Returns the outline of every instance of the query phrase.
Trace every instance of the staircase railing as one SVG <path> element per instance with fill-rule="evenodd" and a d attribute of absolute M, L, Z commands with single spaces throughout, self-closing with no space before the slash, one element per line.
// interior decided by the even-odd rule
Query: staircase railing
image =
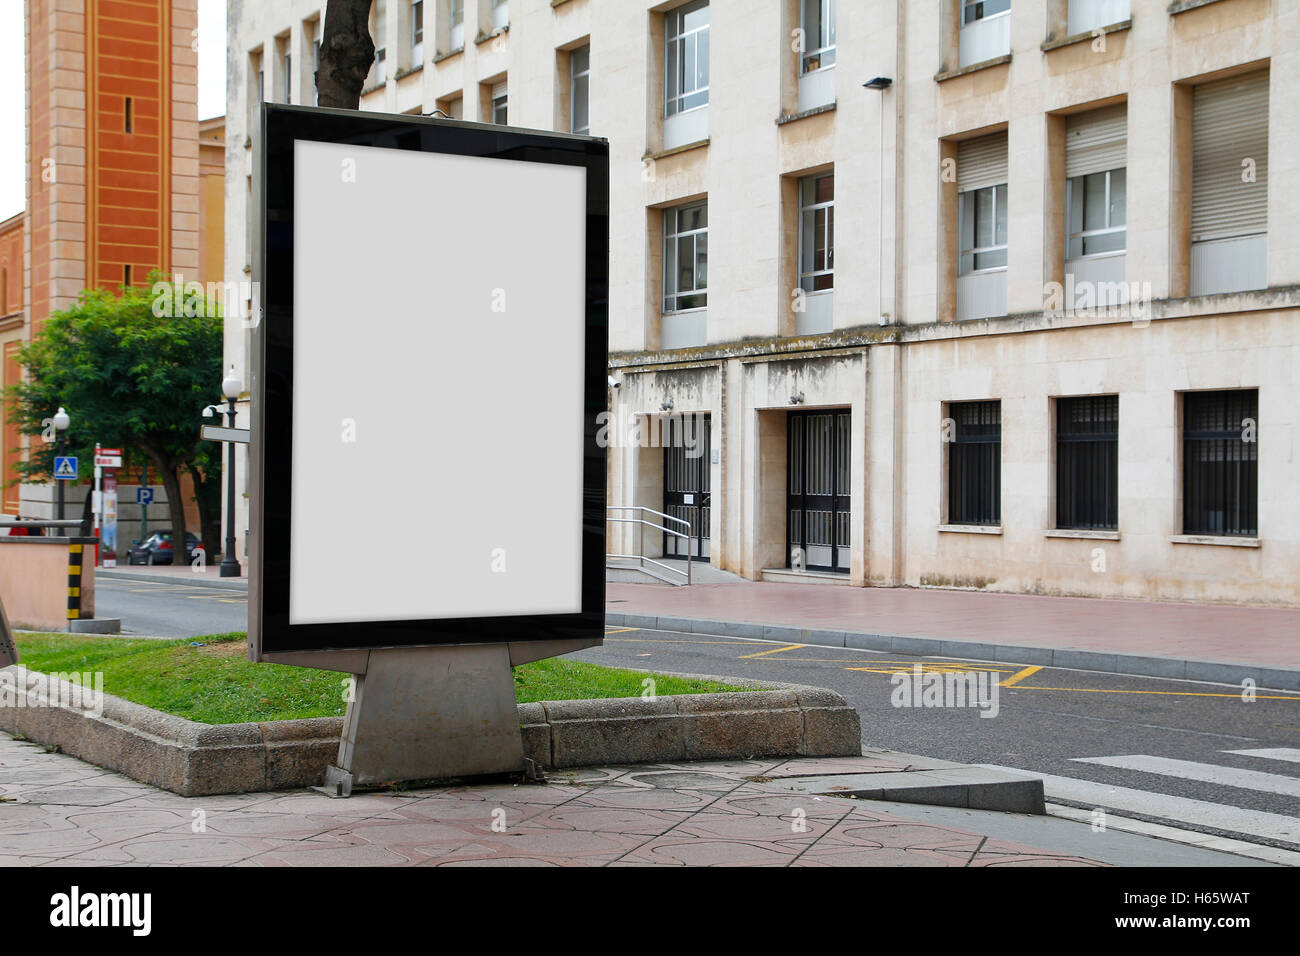
<path fill-rule="evenodd" d="M 636 554 L 606 553 L 607 568 L 627 568 L 626 564 L 610 563 L 614 561 L 635 561 L 638 568 L 653 565 L 669 576 L 668 581 L 679 586 L 692 584 L 690 522 L 644 506 L 607 506 L 607 523 L 631 524 L 638 526 L 638 533 L 634 535 L 636 546 Z M 686 571 L 645 555 L 643 541 L 645 527 L 679 539 L 685 543 Z M 677 580 L 678 575 L 685 578 L 681 581 Z"/>

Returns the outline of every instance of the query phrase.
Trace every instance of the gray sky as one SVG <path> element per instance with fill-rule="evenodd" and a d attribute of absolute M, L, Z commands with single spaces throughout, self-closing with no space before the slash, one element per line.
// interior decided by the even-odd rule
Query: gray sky
<path fill-rule="evenodd" d="M 25 199 L 24 164 L 24 41 L 22 0 L 0 0 L 0 221 L 22 211 Z M 225 16 L 226 0 L 199 0 L 199 95 L 198 111 L 200 119 L 223 114 L 225 110 Z"/>

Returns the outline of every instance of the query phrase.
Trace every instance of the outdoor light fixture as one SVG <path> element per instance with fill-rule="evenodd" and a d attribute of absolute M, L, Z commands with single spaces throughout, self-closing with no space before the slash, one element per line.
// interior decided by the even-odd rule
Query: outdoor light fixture
<path fill-rule="evenodd" d="M 674 404 L 671 398 L 670 398 L 661 403 L 660 410 L 667 412 L 673 410 Z"/>
<path fill-rule="evenodd" d="M 70 426 L 70 417 L 61 405 L 52 419 L 52 423 L 56 431 L 56 458 L 63 448 L 66 439 L 65 434 Z M 64 520 L 65 481 L 56 479 L 57 487 L 57 519 Z"/>
<path fill-rule="evenodd" d="M 863 84 L 864 88 L 883 91 L 892 85 L 892 78 L 880 76 L 878 76 Z"/>
<path fill-rule="evenodd" d="M 789 399 L 789 404 L 793 405 L 802 404 L 804 401 L 804 393 L 801 391 L 792 394 Z"/>
<path fill-rule="evenodd" d="M 235 536 L 234 532 L 235 512 L 235 441 L 228 442 L 226 540 L 223 559 L 219 573 L 219 577 L 239 577 L 241 573 L 240 565 L 235 556 Z M 228 416 L 228 426 L 233 429 L 236 425 L 236 402 L 242 390 L 242 384 L 233 364 L 221 387 L 223 394 L 227 399 L 224 410 Z M 203 412 L 206 418 L 209 413 L 210 407 Z"/>
<path fill-rule="evenodd" d="M 613 376 L 607 376 L 608 380 L 608 387 L 616 389 L 620 387 L 622 383 Z"/>

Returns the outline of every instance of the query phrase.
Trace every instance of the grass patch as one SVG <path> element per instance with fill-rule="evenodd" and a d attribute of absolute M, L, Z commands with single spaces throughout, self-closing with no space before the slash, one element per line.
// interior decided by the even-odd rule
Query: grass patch
<path fill-rule="evenodd" d="M 64 634 L 20 633 L 15 636 L 22 666 L 41 672 L 103 672 L 105 692 L 160 711 L 203 723 L 220 724 L 344 715 L 347 674 L 247 660 L 245 633 L 237 632 L 193 639 L 149 640 Z M 641 696 L 645 678 L 652 676 L 656 695 L 717 692 L 749 689 L 708 681 L 691 680 L 553 658 L 514 668 L 516 697 L 519 702 Z"/>

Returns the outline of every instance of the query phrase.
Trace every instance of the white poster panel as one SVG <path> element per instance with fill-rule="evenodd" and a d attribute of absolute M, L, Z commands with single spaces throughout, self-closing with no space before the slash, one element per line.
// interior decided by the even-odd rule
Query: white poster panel
<path fill-rule="evenodd" d="M 299 140 L 295 145 L 293 443 L 291 502 L 290 624 L 309 624 L 581 612 L 586 171 L 580 167 Z"/>

